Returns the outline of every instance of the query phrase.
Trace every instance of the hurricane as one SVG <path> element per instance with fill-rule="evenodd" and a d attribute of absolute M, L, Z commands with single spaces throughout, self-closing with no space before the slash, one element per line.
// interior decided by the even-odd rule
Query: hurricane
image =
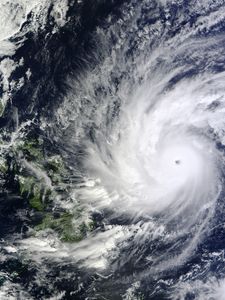
<path fill-rule="evenodd" d="M 1 220 L 0 299 L 45 299 L 172 300 L 225 300 L 224 244 L 225 240 L 224 168 L 225 164 L 225 4 L 224 0 L 190 1 L 181 0 L 81 1 L 2 1 L 1 17 L 0 52 L 1 91 L 0 148 Z"/>

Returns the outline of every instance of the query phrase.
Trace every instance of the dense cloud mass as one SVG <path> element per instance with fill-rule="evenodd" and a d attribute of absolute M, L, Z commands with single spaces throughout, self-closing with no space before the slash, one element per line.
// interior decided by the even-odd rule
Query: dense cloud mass
<path fill-rule="evenodd" d="M 0 197 L 1 224 L 0 299 L 67 299 L 152 300 L 156 299 L 189 300 L 223 300 L 225 291 L 224 254 L 225 237 L 224 196 L 225 102 L 225 34 L 225 1 L 171 0 L 94 1 L 76 0 L 51 1 L 41 0 L 1 1 L 0 20 L 0 71 L 1 75 L 0 134 L 0 182 L 2 191 Z"/>

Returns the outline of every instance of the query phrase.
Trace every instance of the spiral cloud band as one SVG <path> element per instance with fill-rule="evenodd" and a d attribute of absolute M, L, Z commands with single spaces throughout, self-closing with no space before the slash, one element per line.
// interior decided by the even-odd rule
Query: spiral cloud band
<path fill-rule="evenodd" d="M 165 236 L 165 242 L 170 244 L 185 237 L 185 241 L 180 250 L 180 244 L 174 259 L 168 260 L 170 246 L 167 246 L 167 252 L 162 254 L 166 262 L 161 267 L 162 258 L 153 261 L 160 262 L 160 269 L 171 267 L 184 262 L 193 252 L 200 241 L 202 235 L 207 229 L 209 219 L 213 216 L 215 206 L 221 191 L 221 167 L 223 163 L 223 158 L 215 137 L 215 131 L 218 137 L 222 134 L 219 124 L 223 124 L 223 113 L 224 107 L 223 98 L 219 92 L 224 78 L 224 73 L 220 77 L 211 75 L 207 78 L 203 75 L 198 78 L 183 80 L 170 88 L 166 87 L 170 79 L 169 74 L 167 80 L 163 85 L 163 77 L 156 76 L 151 85 L 145 84 L 141 87 L 122 104 L 120 115 L 108 137 L 103 142 L 101 134 L 99 141 L 94 145 L 90 145 L 86 168 L 90 168 L 90 173 L 94 178 L 93 188 L 84 191 L 84 197 L 90 201 L 90 197 L 94 195 L 93 206 L 101 210 L 111 208 L 117 216 L 122 214 L 136 222 L 144 216 L 149 220 L 157 219 L 157 223 L 164 226 Z M 152 223 L 148 230 L 142 233 L 145 237 L 151 235 L 151 230 L 155 231 L 155 227 L 151 228 Z M 215 83 L 218 87 L 217 92 L 210 90 Z M 138 234 L 136 243 L 140 243 Z M 162 82 L 158 88 L 157 82 Z M 171 246 L 172 252 L 175 246 Z"/>
<path fill-rule="evenodd" d="M 220 35 L 206 39 L 196 30 L 187 29 L 168 39 L 158 33 L 150 37 L 151 51 L 146 45 L 137 50 L 138 55 L 125 59 L 128 49 L 129 41 L 122 46 L 120 45 L 119 30 L 115 25 L 111 25 L 117 35 L 118 42 L 112 50 L 111 55 L 95 71 L 97 75 L 88 73 L 76 92 L 66 101 L 67 105 L 73 97 L 83 99 L 83 87 L 90 102 L 86 104 L 87 112 L 82 112 L 82 121 L 74 120 L 76 128 L 74 140 L 85 145 L 86 151 L 85 158 L 82 162 L 87 178 L 86 185 L 81 189 L 75 191 L 76 197 L 92 211 L 97 211 L 107 215 L 106 222 L 121 224 L 126 227 L 127 241 L 132 237 L 133 243 L 141 248 L 133 252 L 130 259 L 140 261 L 140 254 L 147 265 L 147 274 L 162 271 L 184 264 L 193 254 L 210 228 L 222 190 L 224 157 L 224 113 L 225 109 L 224 88 L 225 73 L 216 71 L 223 45 L 223 39 Z M 126 75 L 115 85 L 113 71 L 122 74 L 127 69 Z M 102 30 L 99 34 L 99 39 L 105 44 L 110 35 Z M 118 264 L 125 265 L 127 261 L 122 254 Z M 145 240 L 150 240 L 153 245 L 151 253 Z M 83 128 L 92 127 L 91 138 Z M 209 27 L 213 25 L 205 19 L 204 24 Z M 121 248 L 126 248 L 125 244 L 121 242 Z M 91 124 L 88 115 L 92 116 Z M 215 52 L 215 42 L 218 48 Z"/>

